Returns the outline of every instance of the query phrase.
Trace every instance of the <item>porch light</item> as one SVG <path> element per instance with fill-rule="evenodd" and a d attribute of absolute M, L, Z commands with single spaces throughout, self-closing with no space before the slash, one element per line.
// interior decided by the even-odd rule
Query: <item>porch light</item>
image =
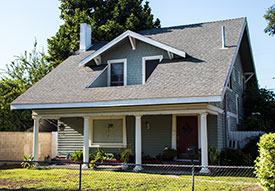
<path fill-rule="evenodd" d="M 148 122 L 146 122 L 145 125 L 146 125 L 146 129 L 149 130 L 151 129 L 151 124 Z"/>
<path fill-rule="evenodd" d="M 113 124 L 108 124 L 108 128 L 110 131 L 113 127 Z"/>

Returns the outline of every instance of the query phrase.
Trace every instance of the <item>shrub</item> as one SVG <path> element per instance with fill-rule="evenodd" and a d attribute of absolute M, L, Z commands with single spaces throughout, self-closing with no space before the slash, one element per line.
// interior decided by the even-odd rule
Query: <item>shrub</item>
<path fill-rule="evenodd" d="M 208 153 L 209 165 L 219 165 L 219 153 L 215 146 L 208 146 Z"/>
<path fill-rule="evenodd" d="M 232 166 L 251 166 L 253 163 L 252 157 L 248 154 L 238 149 L 226 149 L 222 151 L 221 150 L 220 157 L 220 161 L 221 165 Z"/>
<path fill-rule="evenodd" d="M 251 155 L 253 161 L 255 161 L 255 160 L 259 155 L 257 142 L 258 143 L 260 139 L 260 136 L 256 136 L 251 138 L 250 137 L 249 141 L 242 150 L 243 152 Z"/>
<path fill-rule="evenodd" d="M 110 160 L 114 159 L 114 155 L 113 154 L 109 154 L 105 153 L 105 151 L 101 148 L 97 148 L 97 150 L 96 155 L 95 153 L 93 160 L 92 158 L 91 163 L 101 162 L 102 164 L 104 161 L 105 160 Z M 95 164 L 91 164 L 91 168 L 94 168 L 96 165 Z"/>
<path fill-rule="evenodd" d="M 29 169 L 34 167 L 35 165 L 34 161 L 33 163 L 34 159 L 34 156 L 30 155 L 25 155 L 24 158 L 24 162 L 21 163 L 21 165 L 24 169 L 25 168 Z"/>
<path fill-rule="evenodd" d="M 121 150 L 120 155 L 120 160 L 124 160 L 122 161 L 127 164 L 127 162 L 128 164 L 130 160 L 130 156 L 132 152 L 131 146 L 129 145 L 128 147 L 123 150 Z"/>
<path fill-rule="evenodd" d="M 267 134 L 263 135 L 260 139 L 260 142 L 258 143 L 259 149 L 259 156 L 257 157 L 255 166 L 256 168 L 255 173 L 258 179 L 260 184 L 264 189 L 268 191 L 275 190 L 275 133 L 269 133 L 271 134 Z"/>
<path fill-rule="evenodd" d="M 71 155 L 68 153 L 66 157 L 67 159 L 67 157 L 74 161 L 74 162 L 77 161 L 83 161 L 83 151 L 81 150 L 77 151 L 73 151 L 75 152 Z M 95 159 L 94 158 L 94 154 L 90 153 L 89 156 L 89 160 Z"/>
<path fill-rule="evenodd" d="M 163 151 L 162 156 L 162 160 L 167 161 L 173 161 L 177 155 L 177 151 L 174 149 L 165 148 Z"/>

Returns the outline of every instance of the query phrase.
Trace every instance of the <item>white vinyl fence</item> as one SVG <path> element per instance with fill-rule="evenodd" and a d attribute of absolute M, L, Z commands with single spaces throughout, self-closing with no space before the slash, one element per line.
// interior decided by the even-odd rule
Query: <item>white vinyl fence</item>
<path fill-rule="evenodd" d="M 255 137 L 265 134 L 265 132 L 261 131 L 229 131 L 228 134 L 228 145 L 230 148 L 237 149 L 242 149 L 249 141 L 249 139 Z"/>

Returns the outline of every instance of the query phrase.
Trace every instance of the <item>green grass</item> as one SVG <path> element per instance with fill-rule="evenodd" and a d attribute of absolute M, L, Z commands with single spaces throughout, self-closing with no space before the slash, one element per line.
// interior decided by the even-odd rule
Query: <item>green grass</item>
<path fill-rule="evenodd" d="M 170 176 L 138 173 L 120 172 L 104 171 L 82 170 L 82 190 L 95 190 L 99 191 L 104 190 L 156 190 L 191 190 L 192 184 L 192 180 L 191 176 Z M 31 189 L 42 190 L 78 190 L 78 180 L 79 182 L 78 170 L 58 169 L 45 169 L 41 170 L 37 169 L 9 169 L 5 170 L 0 170 L 0 189 L 12 189 L 27 190 Z M 256 183 L 256 178 L 226 177 L 218 177 L 196 176 L 195 190 L 228 190 L 232 191 L 245 190 L 247 191 L 262 190 Z"/>

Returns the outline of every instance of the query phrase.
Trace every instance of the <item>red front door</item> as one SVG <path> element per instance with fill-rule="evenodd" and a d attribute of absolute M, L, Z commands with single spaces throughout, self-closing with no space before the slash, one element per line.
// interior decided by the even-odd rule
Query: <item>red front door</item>
<path fill-rule="evenodd" d="M 191 145 L 195 146 L 197 149 L 198 145 L 198 131 L 197 116 L 177 116 L 177 144 L 178 158 L 188 158 L 187 150 L 187 146 L 188 147 Z"/>

